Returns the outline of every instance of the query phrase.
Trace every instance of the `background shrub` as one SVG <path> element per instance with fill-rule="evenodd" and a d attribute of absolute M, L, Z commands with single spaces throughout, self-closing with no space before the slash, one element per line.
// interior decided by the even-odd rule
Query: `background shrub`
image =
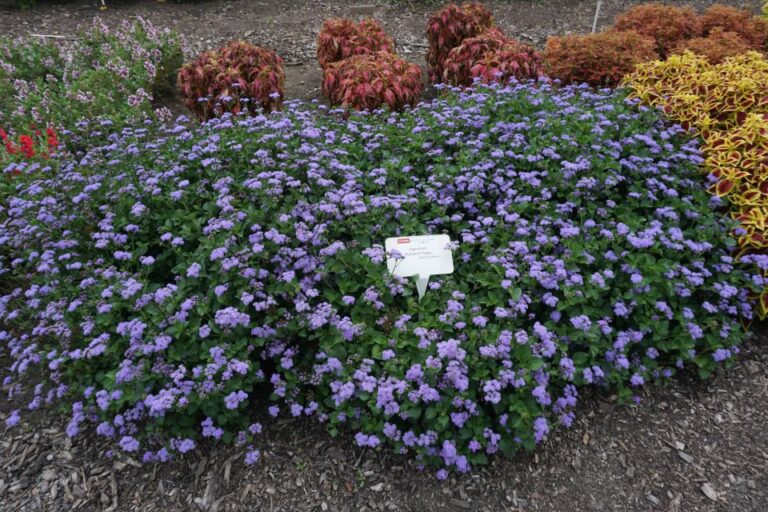
<path fill-rule="evenodd" d="M 747 10 L 716 4 L 705 10 L 701 17 L 702 31 L 705 36 L 709 35 L 713 30 L 720 29 L 725 32 L 732 32 L 738 34 L 746 41 L 750 48 L 757 50 L 764 50 L 768 39 L 768 20 L 754 16 Z"/>
<path fill-rule="evenodd" d="M 491 12 L 482 4 L 468 2 L 459 7 L 455 4 L 450 4 L 432 15 L 428 22 L 426 32 L 428 47 L 426 57 L 428 77 L 432 83 L 442 83 L 444 71 L 443 63 L 449 52 L 465 39 L 477 36 L 493 25 L 493 18 Z"/>
<path fill-rule="evenodd" d="M 348 19 L 330 19 L 324 21 L 318 37 L 317 50 L 318 57 L 321 67 L 325 68 L 328 64 L 348 58 L 354 55 L 377 53 L 381 51 L 394 53 L 395 47 L 393 39 L 387 35 L 382 26 L 375 20 L 371 18 L 365 18 L 358 24 Z"/>
<path fill-rule="evenodd" d="M 739 55 L 750 51 L 750 44 L 743 39 L 742 36 L 735 32 L 725 32 L 720 28 L 715 28 L 709 32 L 706 37 L 695 38 L 679 42 L 671 50 L 671 54 L 681 54 L 686 51 L 690 51 L 698 55 L 705 57 L 710 63 L 717 64 L 722 62 L 728 57 Z"/>
<path fill-rule="evenodd" d="M 619 31 L 633 31 L 652 38 L 656 41 L 656 51 L 662 58 L 666 57 L 671 48 L 680 41 L 700 36 L 702 31 L 701 22 L 697 13 L 693 8 L 671 6 L 658 3 L 650 3 L 636 6 L 617 16 L 614 28 Z"/>
<path fill-rule="evenodd" d="M 547 74 L 552 78 L 558 79 L 566 83 L 584 82 L 594 86 L 616 86 L 625 75 L 633 70 L 636 64 L 656 59 L 653 40 L 634 32 L 605 31 L 600 33 L 580 35 L 553 36 L 548 38 L 543 56 Z"/>
<path fill-rule="evenodd" d="M 416 65 L 388 52 L 380 52 L 372 55 L 357 55 L 329 65 L 325 68 L 322 91 L 332 104 L 357 110 L 375 110 L 385 105 L 392 110 L 402 110 L 406 105 L 415 106 L 421 96 L 423 88 L 422 70 Z"/>
<path fill-rule="evenodd" d="M 134 130 L 82 158 L 54 162 L 52 172 L 19 174 L 15 196 L 0 205 L 0 256 L 0 273 L 20 279 L 18 287 L 0 297 L 0 319 L 6 327 L 0 335 L 13 361 L 6 387 L 16 394 L 19 376 L 35 369 L 41 377 L 29 409 L 57 400 L 72 409 L 69 436 L 92 429 L 148 462 L 190 451 L 201 438 L 247 445 L 259 430 L 250 412 L 267 407 L 262 387 L 271 390 L 271 415 L 313 415 L 334 431 L 352 429 L 359 445 L 414 454 L 423 462 L 463 471 L 494 453 L 534 447 L 556 424 L 571 425 L 580 388 L 597 384 L 628 400 L 644 383 L 664 378 L 689 365 L 705 375 L 736 352 L 743 336 L 738 317 L 750 315 L 747 277 L 733 265 L 727 222 L 711 208 L 698 180 L 698 146 L 678 127 L 664 127 L 655 110 L 626 104 L 621 94 L 576 87 L 553 90 L 541 83 L 450 94 L 401 114 L 324 116 L 295 104 L 274 116 L 224 116 L 199 128 L 171 127 L 156 139 Z M 389 236 L 444 232 L 450 236 L 457 272 L 432 278 L 425 298 L 418 302 L 413 284 L 388 275 L 382 241 Z"/>
<path fill-rule="evenodd" d="M 206 120 L 225 112 L 238 113 L 250 107 L 250 111 L 261 109 L 268 111 L 279 109 L 283 101 L 285 76 L 282 58 L 273 51 L 244 41 L 234 41 L 219 49 L 205 52 L 193 61 L 184 65 L 179 72 L 178 79 L 180 92 L 188 108 L 202 120 Z"/>

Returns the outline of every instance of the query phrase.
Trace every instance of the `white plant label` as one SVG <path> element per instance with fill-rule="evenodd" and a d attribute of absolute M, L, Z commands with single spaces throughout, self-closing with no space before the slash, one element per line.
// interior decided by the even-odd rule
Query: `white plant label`
<path fill-rule="evenodd" d="M 416 282 L 419 299 L 423 298 L 430 275 L 438 275 L 451 274 L 454 270 L 452 252 L 449 247 L 450 238 L 447 234 L 437 235 L 405 236 L 389 238 L 385 240 L 385 249 L 388 255 L 387 262 L 388 269 L 391 274 L 403 277 L 416 276 Z M 402 258 L 392 256 L 398 253 Z"/>

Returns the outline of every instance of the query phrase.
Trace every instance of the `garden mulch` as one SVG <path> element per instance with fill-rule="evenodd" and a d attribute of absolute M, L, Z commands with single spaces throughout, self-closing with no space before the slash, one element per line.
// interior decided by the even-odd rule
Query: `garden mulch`
<path fill-rule="evenodd" d="M 707 383 L 680 377 L 667 387 L 649 387 L 639 405 L 617 405 L 611 396 L 594 392 L 583 398 L 573 428 L 558 430 L 532 454 L 521 454 L 513 459 L 493 458 L 491 465 L 440 483 L 430 471 L 419 471 L 413 460 L 382 452 L 358 449 L 348 435 L 333 439 L 312 420 L 270 421 L 258 441 L 263 460 L 249 468 L 242 464 L 243 451 L 232 447 L 204 446 L 197 455 L 162 465 L 147 465 L 124 456 L 106 457 L 109 446 L 88 435 L 71 442 L 65 435 L 66 416 L 50 410 L 27 414 L 19 428 L 0 432 L 0 512 L 13 511 L 297 511 L 458 511 L 575 510 L 764 512 L 768 506 L 768 328 L 760 328 L 731 369 L 720 370 Z M 39 34 L 72 36 L 78 25 L 98 16 L 111 24 L 140 14 L 158 25 L 172 27 L 183 34 L 189 56 L 237 37 L 276 49 L 286 60 L 288 98 L 318 99 L 321 74 L 315 58 L 315 38 L 323 18 L 373 13 L 396 39 L 400 54 L 421 64 L 426 47 L 422 31 L 432 6 L 404 7 L 383 2 L 369 9 L 353 1 L 265 0 L 210 1 L 180 4 L 152 1 L 108 2 L 109 10 L 99 11 L 92 0 L 46 5 L 27 11 L 6 10 L 0 0 L 0 34 L 18 35 Z M 519 0 L 487 3 L 495 13 L 498 24 L 515 37 L 541 47 L 548 34 L 588 31 L 592 23 L 594 0 Z M 600 25 L 609 24 L 614 15 L 639 1 L 605 0 Z M 0 426 L 10 411 L 21 404 L 0 400 Z M 758 9 L 759 0 L 718 2 Z M 668 2 L 706 7 L 715 1 L 695 0 Z M 177 98 L 163 101 L 179 113 L 184 110 Z"/>
<path fill-rule="evenodd" d="M 432 471 L 419 471 L 412 459 L 356 448 L 350 437 L 331 438 L 321 426 L 309 420 L 270 421 L 258 441 L 263 458 L 251 468 L 242 464 L 243 451 L 232 447 L 205 447 L 194 456 L 161 465 L 146 465 L 125 456 L 105 457 L 108 444 L 85 435 L 73 442 L 65 436 L 66 417 L 46 410 L 24 418 L 22 425 L 0 436 L 0 511 L 209 511 L 213 512 L 438 511 L 708 511 L 764 512 L 768 507 L 768 334 L 764 329 L 750 341 L 732 368 L 720 370 L 707 382 L 682 377 L 665 387 L 649 387 L 639 405 L 619 405 L 611 397 L 594 392 L 583 398 L 572 428 L 558 430 L 533 453 L 522 453 L 511 459 L 495 457 L 490 465 L 442 482 L 435 479 Z M 8 414 L 0 411 L 0 421 Z"/>

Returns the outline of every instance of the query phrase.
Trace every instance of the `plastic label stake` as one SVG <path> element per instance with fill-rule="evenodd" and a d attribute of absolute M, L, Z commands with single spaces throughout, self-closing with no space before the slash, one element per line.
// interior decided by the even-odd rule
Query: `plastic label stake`
<path fill-rule="evenodd" d="M 404 236 L 385 239 L 385 249 L 387 253 L 387 265 L 390 273 L 401 277 L 414 277 L 420 301 L 425 294 L 430 275 L 443 275 L 453 273 L 454 267 L 452 253 L 450 246 L 450 237 L 446 235 L 419 235 L 417 236 Z"/>

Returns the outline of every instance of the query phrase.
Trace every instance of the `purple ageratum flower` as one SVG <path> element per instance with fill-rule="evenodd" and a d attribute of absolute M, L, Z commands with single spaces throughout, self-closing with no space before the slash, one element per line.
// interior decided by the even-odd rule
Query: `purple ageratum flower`
<path fill-rule="evenodd" d="M 580 315 L 571 319 L 571 324 L 576 328 L 583 331 L 588 331 L 592 325 L 591 321 L 588 317 L 584 315 Z"/>
<path fill-rule="evenodd" d="M 252 465 L 256 463 L 260 458 L 260 451 L 257 449 L 255 449 L 251 446 L 249 446 L 244 459 L 246 465 Z"/>
<path fill-rule="evenodd" d="M 248 394 L 241 390 L 235 391 L 237 392 L 232 392 L 224 398 L 226 409 L 237 409 L 240 403 L 248 398 Z"/>
<path fill-rule="evenodd" d="M 184 454 L 195 449 L 196 445 L 195 441 L 191 439 L 181 439 L 177 444 L 177 449 L 180 453 Z"/>
<path fill-rule="evenodd" d="M 534 427 L 534 437 L 537 444 L 541 442 L 545 438 L 549 432 L 549 427 L 546 418 L 542 417 L 538 417 L 534 422 L 533 429 Z"/>
<path fill-rule="evenodd" d="M 210 259 L 211 261 L 215 261 L 224 257 L 227 253 L 227 248 L 225 247 L 220 247 L 215 249 L 211 252 L 209 260 Z"/>
<path fill-rule="evenodd" d="M 362 252 L 365 256 L 369 257 L 373 263 L 382 264 L 386 255 L 384 248 L 380 246 L 376 245 L 369 248 L 364 249 Z"/>
<path fill-rule="evenodd" d="M 374 435 L 367 435 L 361 432 L 359 432 L 355 435 L 355 439 L 358 446 L 363 447 L 369 447 L 374 448 L 376 447 L 381 443 L 378 437 Z"/>
<path fill-rule="evenodd" d="M 250 316 L 246 313 L 241 312 L 231 306 L 220 310 L 215 313 L 215 323 L 221 327 L 228 327 L 247 326 L 251 321 Z"/>
<path fill-rule="evenodd" d="M 17 408 L 15 411 L 14 409 L 6 420 L 6 427 L 10 428 L 16 426 L 20 421 L 20 412 Z"/>
<path fill-rule="evenodd" d="M 703 331 L 699 325 L 692 323 L 688 323 L 687 326 L 688 331 L 690 335 L 694 340 L 702 338 L 704 336 Z"/>
<path fill-rule="evenodd" d="M 120 447 L 126 452 L 134 452 L 139 450 L 140 444 L 138 440 L 131 436 L 123 436 L 119 443 Z"/>
<path fill-rule="evenodd" d="M 712 355 L 712 359 L 717 362 L 722 362 L 726 360 L 731 357 L 731 352 L 726 349 L 719 348 L 714 351 Z"/>
<path fill-rule="evenodd" d="M 201 265 L 197 263 L 193 263 L 187 270 L 186 272 L 186 276 L 188 277 L 195 278 L 199 277 L 201 268 Z"/>

